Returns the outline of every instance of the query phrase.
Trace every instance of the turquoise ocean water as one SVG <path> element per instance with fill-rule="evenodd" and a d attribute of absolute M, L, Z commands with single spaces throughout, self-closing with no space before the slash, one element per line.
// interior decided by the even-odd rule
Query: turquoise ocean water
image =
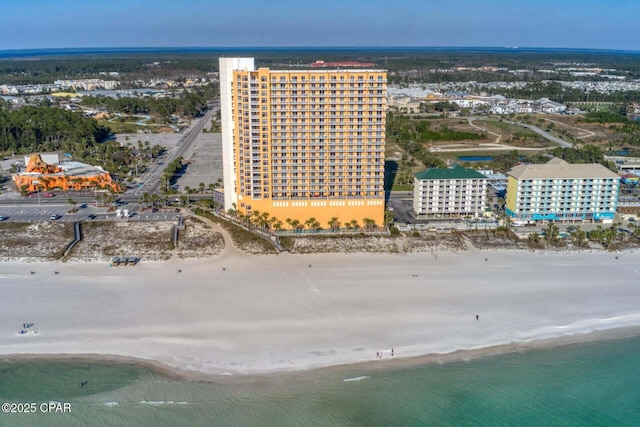
<path fill-rule="evenodd" d="M 70 402 L 72 413 L 0 414 L 0 426 L 339 426 L 640 426 L 640 337 L 513 354 L 487 357 L 466 362 L 377 369 L 341 369 L 282 376 L 265 377 L 247 384 L 202 383 L 167 379 L 146 368 L 128 365 L 74 362 L 0 362 L 0 402 Z"/>

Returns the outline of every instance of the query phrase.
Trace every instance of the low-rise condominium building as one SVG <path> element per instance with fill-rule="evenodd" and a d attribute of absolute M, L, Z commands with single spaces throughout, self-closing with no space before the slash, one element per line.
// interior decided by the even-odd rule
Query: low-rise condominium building
<path fill-rule="evenodd" d="M 570 164 L 560 158 L 555 158 L 544 164 L 530 164 L 517 166 L 508 172 L 508 181 L 506 201 L 506 214 L 516 220 L 584 221 L 582 220 L 605 221 L 613 220 L 617 207 L 620 176 L 599 164 Z"/>
<path fill-rule="evenodd" d="M 477 217 L 482 215 L 486 209 L 487 191 L 487 177 L 474 170 L 455 165 L 451 168 L 430 168 L 414 174 L 414 212 L 418 218 L 422 218 L 438 216 L 466 216 Z"/>

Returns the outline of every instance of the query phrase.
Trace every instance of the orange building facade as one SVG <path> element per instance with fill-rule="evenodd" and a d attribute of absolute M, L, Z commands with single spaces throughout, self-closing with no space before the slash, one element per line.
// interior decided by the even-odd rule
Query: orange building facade
<path fill-rule="evenodd" d="M 362 225 L 366 217 L 381 226 L 384 220 L 384 166 L 387 74 L 382 70 L 288 70 L 252 69 L 251 64 L 243 69 L 229 69 L 238 58 L 221 58 L 221 102 L 223 126 L 223 149 L 225 174 L 225 208 L 248 214 L 257 211 L 274 216 L 284 223 L 294 220 L 302 222 L 314 217 L 324 229 L 333 217 L 343 224 L 355 220 Z"/>
<path fill-rule="evenodd" d="M 71 190 L 94 189 L 109 189 L 115 192 L 120 191 L 120 187 L 117 182 L 113 181 L 109 173 L 99 168 L 90 166 L 77 162 L 70 162 L 64 166 L 49 164 L 43 161 L 40 155 L 36 154 L 31 156 L 29 161 L 26 166 L 26 172 L 14 174 L 13 177 L 14 182 L 19 189 L 25 188 L 29 192 L 34 191 L 59 189 L 65 191 Z"/>

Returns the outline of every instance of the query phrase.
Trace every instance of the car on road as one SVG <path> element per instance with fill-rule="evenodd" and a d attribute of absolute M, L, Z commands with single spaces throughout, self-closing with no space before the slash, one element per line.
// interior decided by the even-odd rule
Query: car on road
<path fill-rule="evenodd" d="M 54 215 L 51 215 L 50 220 L 56 220 L 60 218 L 61 216 L 56 214 L 52 214 Z"/>
<path fill-rule="evenodd" d="M 3 221 L 7 219 L 9 217 L 3 216 L 5 215 L 0 215 L 0 221 Z"/>
<path fill-rule="evenodd" d="M 45 192 L 44 197 L 49 198 L 54 197 L 55 195 L 54 193 L 49 192 L 47 193 L 46 194 Z"/>
<path fill-rule="evenodd" d="M 90 214 L 89 216 L 88 214 L 88 219 L 95 219 L 96 217 L 96 215 L 94 214 Z"/>

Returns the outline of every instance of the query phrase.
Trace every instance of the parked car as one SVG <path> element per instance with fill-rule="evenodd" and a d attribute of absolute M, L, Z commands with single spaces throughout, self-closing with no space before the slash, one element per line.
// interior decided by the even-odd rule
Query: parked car
<path fill-rule="evenodd" d="M 54 193 L 49 192 L 47 193 L 46 194 L 45 192 L 44 197 L 49 198 L 54 197 L 55 195 Z"/>

